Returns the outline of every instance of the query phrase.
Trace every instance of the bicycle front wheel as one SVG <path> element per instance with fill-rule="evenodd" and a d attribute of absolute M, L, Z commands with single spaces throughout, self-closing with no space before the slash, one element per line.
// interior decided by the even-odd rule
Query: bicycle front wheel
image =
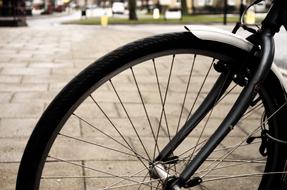
<path fill-rule="evenodd" d="M 83 71 L 64 88 L 49 106 L 39 121 L 26 147 L 21 163 L 17 180 L 17 190 L 64 189 L 163 189 L 163 179 L 153 177 L 150 171 L 150 164 L 162 149 L 198 108 L 212 88 L 223 89 L 213 106 L 189 136 L 173 151 L 173 155 L 178 157 L 176 162 L 162 163 L 170 176 L 178 176 L 181 172 L 206 142 L 229 111 L 242 88 L 230 80 L 227 87 L 222 88 L 226 83 L 216 83 L 217 79 L 223 75 L 214 69 L 214 65 L 220 62 L 224 63 L 239 64 L 248 60 L 248 52 L 230 45 L 211 41 L 194 41 L 189 32 L 167 34 L 144 39 L 127 45 L 108 54 L 91 65 Z M 262 143 L 260 138 L 247 143 L 248 138 L 260 135 L 262 128 L 267 129 L 275 138 L 286 139 L 286 129 L 281 127 L 283 123 L 282 116 L 286 113 L 285 104 L 285 95 L 278 83 L 274 82 L 274 76 L 270 74 L 268 81 L 264 83 L 257 96 L 252 108 L 248 109 L 234 129 L 204 162 L 195 175 L 202 177 L 203 182 L 193 189 L 269 189 L 275 184 L 282 184 L 284 177 L 284 164 L 286 164 L 286 149 L 270 140 L 264 150 L 267 156 L 262 156 L 258 150 Z M 272 92 L 269 90 L 272 83 Z"/>

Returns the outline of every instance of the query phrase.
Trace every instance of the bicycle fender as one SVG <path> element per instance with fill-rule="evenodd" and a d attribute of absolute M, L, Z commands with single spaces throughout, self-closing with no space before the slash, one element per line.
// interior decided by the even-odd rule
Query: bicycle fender
<path fill-rule="evenodd" d="M 253 46 L 253 44 L 245 39 L 239 36 L 227 31 L 220 29 L 212 27 L 206 26 L 186 26 L 185 28 L 190 32 L 197 38 L 201 40 L 205 40 L 218 42 L 228 44 L 244 50 L 248 52 L 252 50 Z M 287 82 L 280 71 L 280 70 L 277 65 L 273 64 L 275 63 L 273 62 L 271 69 L 273 73 L 277 78 L 286 93 L 287 93 Z"/>
<path fill-rule="evenodd" d="M 212 27 L 206 26 L 186 26 L 186 29 L 199 39 L 204 40 L 213 41 L 228 44 L 239 48 L 245 50 L 249 52 L 253 48 L 253 44 L 245 39 L 239 36 L 227 31 L 220 29 Z"/>

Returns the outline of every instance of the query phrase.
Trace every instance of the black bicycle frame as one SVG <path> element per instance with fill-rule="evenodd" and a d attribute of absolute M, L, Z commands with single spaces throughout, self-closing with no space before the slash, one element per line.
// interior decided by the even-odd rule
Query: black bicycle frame
<path fill-rule="evenodd" d="M 251 102 L 257 93 L 257 90 L 267 75 L 273 62 L 274 54 L 274 42 L 273 37 L 279 30 L 281 26 L 287 24 L 282 17 L 286 12 L 280 10 L 285 7 L 281 3 L 287 4 L 283 1 L 275 0 L 266 17 L 262 23 L 262 27 L 253 36 L 255 39 L 255 45 L 260 49 L 260 62 L 253 76 L 246 86 L 245 86 L 228 114 L 216 130 L 211 136 L 207 142 L 200 150 L 182 172 L 179 177 L 174 180 L 166 189 L 174 189 L 175 186 L 179 187 L 188 186 L 188 181 L 192 180 L 191 177 L 206 159 L 233 128 L 242 116 L 249 106 Z M 231 81 L 229 74 L 222 74 L 217 81 L 208 95 L 197 110 L 180 130 L 165 147 L 159 154 L 155 161 L 160 161 L 164 162 L 169 160 L 173 152 L 176 148 L 206 115 L 216 103 L 218 99 L 227 88 Z M 219 84 L 223 84 L 222 90 L 214 88 Z"/>

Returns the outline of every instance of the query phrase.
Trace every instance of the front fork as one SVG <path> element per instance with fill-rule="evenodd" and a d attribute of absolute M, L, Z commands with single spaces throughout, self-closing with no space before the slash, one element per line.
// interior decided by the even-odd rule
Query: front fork
<path fill-rule="evenodd" d="M 197 177 L 191 178 L 192 176 L 201 165 L 214 150 L 218 145 L 233 128 L 250 105 L 250 103 L 255 96 L 260 85 L 267 75 L 272 65 L 274 54 L 274 45 L 273 34 L 268 31 L 263 31 L 258 34 L 260 44 L 261 52 L 259 65 L 248 83 L 243 89 L 230 111 L 214 133 L 211 136 L 207 142 L 195 156 L 178 177 L 166 177 L 166 184 L 163 189 L 172 189 L 170 190 L 178 189 L 182 187 L 189 187 L 197 185 L 203 181 Z M 200 106 L 187 122 L 181 129 L 163 149 L 159 154 L 153 163 L 163 163 L 168 162 L 171 158 L 175 159 L 175 156 L 172 156 L 172 153 L 185 138 L 190 133 L 212 108 L 230 84 L 232 78 L 227 74 L 222 74 L 208 95 Z M 223 84 L 222 89 L 215 88 L 217 84 Z"/>

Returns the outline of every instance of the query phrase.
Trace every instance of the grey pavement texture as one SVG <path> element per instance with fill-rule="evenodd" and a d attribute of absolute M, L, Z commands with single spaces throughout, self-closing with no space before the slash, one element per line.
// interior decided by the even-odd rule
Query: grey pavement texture
<path fill-rule="evenodd" d="M 17 170 L 18 165 L 26 143 L 36 122 L 48 104 L 64 85 L 85 67 L 106 53 L 126 43 L 143 37 L 149 34 L 145 32 L 124 32 L 107 28 L 95 27 L 60 27 L 48 27 L 32 28 L 34 27 L 18 28 L 0 28 L 0 113 L 0 181 L 0 186 L 2 190 L 9 190 L 14 189 Z"/>
<path fill-rule="evenodd" d="M 2 190 L 11 190 L 15 188 L 15 182 L 18 166 L 25 146 L 34 126 L 48 104 L 64 85 L 85 67 L 108 52 L 127 43 L 150 35 L 155 32 L 127 27 L 118 26 L 105 28 L 96 26 L 38 26 L 22 28 L 0 28 L 0 153 L 0 186 Z M 86 166 L 81 168 L 62 163 L 57 160 L 47 163 L 47 170 L 43 172 L 48 176 L 56 175 L 71 176 L 87 175 L 92 176 L 96 174 L 86 168 L 96 168 L 100 170 L 118 168 L 128 172 L 129 177 L 140 166 L 135 163 L 127 166 L 128 157 L 120 157 L 114 152 L 105 152 L 99 147 L 88 145 L 83 149 L 78 141 L 62 136 L 59 140 L 59 144 L 51 152 L 58 157 L 75 161 L 74 163 Z M 84 115 L 85 120 L 73 116 L 66 124 L 72 127 L 63 130 L 63 134 L 87 140 L 94 139 L 98 144 L 107 145 L 116 144 L 110 139 L 105 139 L 102 134 L 97 134 L 94 129 L 91 129 L 85 121 L 89 119 L 90 123 L 99 122 L 95 125 L 109 126 L 109 122 L 105 119 L 104 115 L 93 115 L 99 111 L 92 100 L 88 99 L 77 111 L 76 115 Z M 124 73 L 112 81 L 121 95 L 125 94 L 122 100 L 126 106 L 127 111 L 131 114 L 131 118 L 142 122 L 136 122 L 142 130 L 140 135 L 143 135 L 143 141 L 152 145 L 151 133 L 146 130 L 149 124 L 142 119 L 146 117 L 135 88 L 132 73 Z M 186 88 L 184 84 L 188 82 L 188 68 L 190 69 L 190 61 L 194 57 L 182 57 L 186 59 L 177 59 L 181 65 L 174 68 L 174 78 L 171 84 L 171 91 L 168 95 L 169 101 L 166 105 L 166 113 L 171 124 L 176 126 L 183 96 Z M 133 147 L 141 152 L 140 145 L 132 131 L 125 129 L 129 125 L 125 113 L 117 99 L 110 84 L 105 84 L 94 96 L 113 120 L 127 136 Z M 143 98 L 150 115 L 156 115 L 161 109 L 157 88 L 152 67 L 144 66 L 134 69 L 143 94 Z M 92 178 L 84 179 L 80 178 L 68 179 L 44 180 L 42 187 L 46 189 L 92 189 L 96 186 L 104 187 L 108 181 L 99 182 Z M 227 99 L 220 110 L 214 110 L 211 126 L 205 135 L 210 135 L 222 117 L 227 112 L 232 100 Z M 231 138 L 221 145 L 224 150 L 234 141 L 250 132 L 250 128 L 244 128 L 245 124 L 239 124 L 238 130 L 231 134 Z M 163 57 L 160 67 L 159 79 L 164 81 L 169 71 L 170 56 L 166 61 Z M 197 78 L 204 77 L 202 72 L 208 70 L 208 66 L 201 66 L 195 69 L 195 79 L 191 83 L 196 88 L 201 88 Z M 159 144 L 164 144 L 168 138 L 163 138 L 169 132 L 163 126 L 159 132 Z M 248 157 L 250 153 L 243 148 L 233 155 L 235 159 L 239 155 Z M 233 168 L 233 170 L 246 172 L 250 169 L 246 165 Z M 257 112 L 250 120 L 244 121 L 251 126 L 255 119 L 261 118 Z M 210 80 L 202 91 L 206 93 L 207 89 L 214 80 L 213 73 Z M 159 118 L 151 117 L 150 124 L 159 125 Z M 191 94 L 185 104 L 190 105 L 196 94 Z M 183 115 L 187 118 L 189 106 L 184 105 Z M 185 148 L 189 146 L 189 142 L 196 142 L 192 135 L 185 144 Z M 124 181 L 120 183 L 115 179 L 108 182 L 125 185 Z M 111 134 L 115 133 L 110 129 L 106 129 L 107 133 Z M 166 87 L 166 82 L 163 82 L 162 93 Z M 199 62 L 204 62 L 206 58 L 198 58 Z M 194 135 L 200 135 L 200 130 L 196 130 Z M 171 127 L 170 132 L 174 133 L 176 129 Z M 231 181 L 226 189 L 234 185 Z M 243 189 L 240 185 L 234 189 Z M 183 30 L 178 27 L 172 30 Z M 204 98 L 201 95 L 198 99 Z M 218 185 L 216 182 L 211 185 Z M 104 158 L 109 155 L 109 159 Z M 180 60 L 189 60 L 185 62 Z"/>

